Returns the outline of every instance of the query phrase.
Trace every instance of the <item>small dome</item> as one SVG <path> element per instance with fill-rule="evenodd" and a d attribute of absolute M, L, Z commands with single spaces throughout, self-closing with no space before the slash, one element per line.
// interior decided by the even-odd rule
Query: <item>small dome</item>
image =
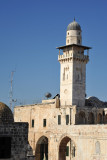
<path fill-rule="evenodd" d="M 69 24 L 67 28 L 67 31 L 72 30 L 80 30 L 81 32 L 81 27 L 80 26 L 75 20 L 74 18 L 74 21 Z"/>
<path fill-rule="evenodd" d="M 85 104 L 86 106 L 95 107 L 99 108 L 104 107 L 104 102 L 100 101 L 97 97 L 91 96 L 93 97 L 89 97 L 85 100 Z"/>
<path fill-rule="evenodd" d="M 0 103 L 0 123 L 13 123 L 14 121 L 12 112 L 9 107 L 5 104 L 1 102 Z"/>

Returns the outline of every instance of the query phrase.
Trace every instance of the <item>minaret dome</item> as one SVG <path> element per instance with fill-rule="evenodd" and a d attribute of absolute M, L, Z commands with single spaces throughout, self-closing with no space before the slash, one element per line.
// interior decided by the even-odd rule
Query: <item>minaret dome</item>
<path fill-rule="evenodd" d="M 82 43 L 81 27 L 75 20 L 74 18 L 74 21 L 69 24 L 67 28 L 66 37 L 66 45 L 75 44 L 81 45 Z"/>

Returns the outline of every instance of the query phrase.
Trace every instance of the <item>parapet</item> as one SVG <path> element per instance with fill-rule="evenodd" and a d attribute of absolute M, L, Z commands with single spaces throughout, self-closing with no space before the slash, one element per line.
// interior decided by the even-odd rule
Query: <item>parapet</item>
<path fill-rule="evenodd" d="M 57 98 L 54 99 L 42 100 L 42 104 L 54 104 L 55 103 L 56 108 L 59 108 L 60 106 L 60 100 Z"/>

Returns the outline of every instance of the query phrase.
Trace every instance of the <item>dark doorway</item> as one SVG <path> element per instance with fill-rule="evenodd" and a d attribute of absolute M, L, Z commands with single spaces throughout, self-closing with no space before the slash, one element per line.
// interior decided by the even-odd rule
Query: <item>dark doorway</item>
<path fill-rule="evenodd" d="M 107 113 L 104 117 L 104 124 L 107 124 Z"/>
<path fill-rule="evenodd" d="M 11 158 L 11 137 L 0 137 L 0 159 L 4 159 Z"/>
<path fill-rule="evenodd" d="M 91 111 L 91 113 L 89 113 L 89 124 L 94 124 L 94 115 Z"/>
<path fill-rule="evenodd" d="M 44 136 L 42 136 L 38 141 L 36 147 L 36 156 L 35 154 L 36 160 L 48 160 L 48 138 Z"/>
<path fill-rule="evenodd" d="M 102 124 L 102 114 L 100 112 L 98 115 L 97 122 L 98 124 Z"/>
<path fill-rule="evenodd" d="M 86 124 L 85 112 L 81 111 L 80 111 L 78 115 L 79 115 L 78 118 L 78 124 Z"/>

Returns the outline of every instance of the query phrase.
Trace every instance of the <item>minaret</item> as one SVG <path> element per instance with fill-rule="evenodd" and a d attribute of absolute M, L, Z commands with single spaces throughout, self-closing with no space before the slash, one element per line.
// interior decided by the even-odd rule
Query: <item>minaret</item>
<path fill-rule="evenodd" d="M 80 25 L 75 21 L 75 17 L 74 20 L 74 21 L 68 25 L 66 35 L 66 45 L 73 44 L 77 44 L 81 45 L 82 43 L 81 29 Z"/>
<path fill-rule="evenodd" d="M 86 106 L 85 105 L 85 101 L 86 79 L 86 65 L 89 60 L 88 51 L 88 50 L 92 48 L 85 46 L 82 45 L 82 41 L 81 28 L 79 24 L 74 20 L 73 22 L 68 25 L 66 35 L 66 44 L 65 46 L 57 47 L 58 50 L 59 48 L 59 54 L 58 59 L 60 63 L 60 102 L 61 106 L 72 105 L 76 105 L 82 107 Z M 60 54 L 60 50 L 64 51 L 63 52 L 63 54 Z M 87 50 L 87 55 L 85 55 L 85 50 Z"/>

